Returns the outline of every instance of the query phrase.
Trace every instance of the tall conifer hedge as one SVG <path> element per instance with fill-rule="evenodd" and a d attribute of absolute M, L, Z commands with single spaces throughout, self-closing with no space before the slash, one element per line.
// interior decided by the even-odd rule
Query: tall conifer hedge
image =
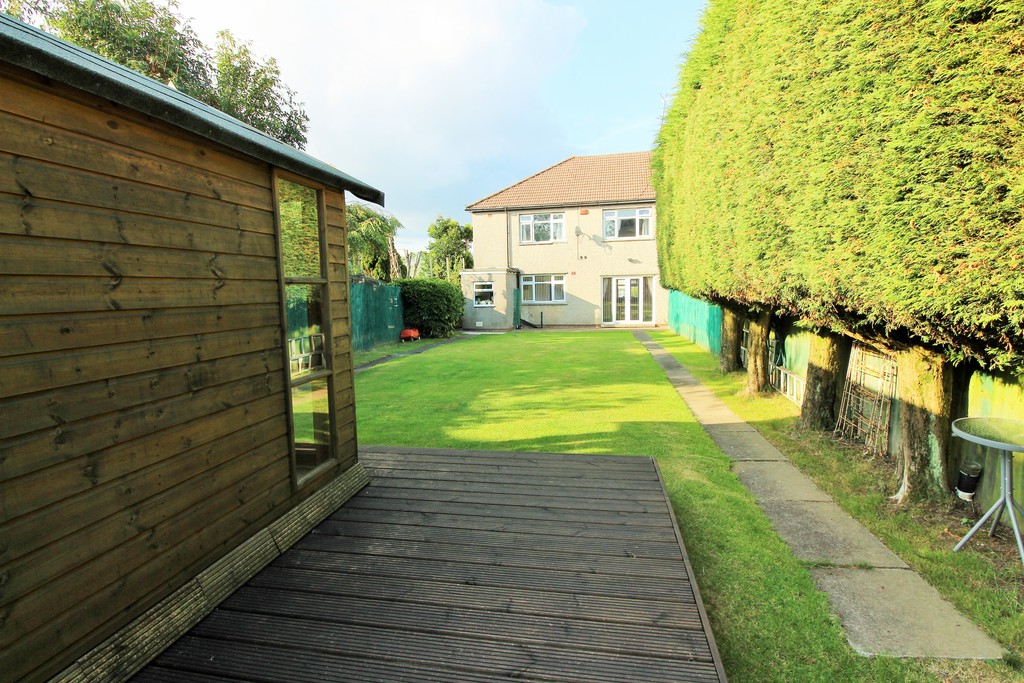
<path fill-rule="evenodd" d="M 661 130 L 654 159 L 659 221 L 657 240 L 664 284 L 701 298 L 771 309 L 834 330 L 940 346 L 955 360 L 972 356 L 993 367 L 1024 369 L 1024 90 L 1024 1 L 1006 0 L 710 0 L 702 32 L 682 68 L 678 91 Z"/>

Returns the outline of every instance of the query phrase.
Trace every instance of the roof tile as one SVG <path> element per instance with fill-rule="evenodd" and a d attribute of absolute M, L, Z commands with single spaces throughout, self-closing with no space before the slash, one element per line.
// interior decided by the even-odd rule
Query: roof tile
<path fill-rule="evenodd" d="M 591 156 L 574 156 L 468 206 L 466 210 L 472 212 L 510 209 L 576 206 L 625 202 L 654 201 L 655 194 L 651 181 L 651 151 Z"/>

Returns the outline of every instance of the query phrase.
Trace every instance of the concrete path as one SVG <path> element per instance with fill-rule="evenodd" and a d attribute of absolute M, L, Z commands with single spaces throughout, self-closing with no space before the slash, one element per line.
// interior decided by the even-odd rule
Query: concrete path
<path fill-rule="evenodd" d="M 738 417 L 645 332 L 634 332 L 634 336 L 647 348 L 713 441 L 734 461 L 733 470 L 758 501 L 782 538 L 790 545 L 796 557 L 813 565 L 810 570 L 820 590 L 827 593 L 854 649 L 864 655 L 969 659 L 1001 659 L 1004 649 L 972 623 L 856 520 L 846 513 L 753 428 Z"/>

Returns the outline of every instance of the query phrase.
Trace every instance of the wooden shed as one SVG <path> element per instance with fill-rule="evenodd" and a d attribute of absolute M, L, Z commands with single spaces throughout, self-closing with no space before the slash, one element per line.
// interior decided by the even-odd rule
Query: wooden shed
<path fill-rule="evenodd" d="M 357 459 L 346 261 L 345 192 L 382 204 L 380 191 L 172 89 L 0 14 L 0 679 L 116 680 L 130 674 L 367 482 Z"/>

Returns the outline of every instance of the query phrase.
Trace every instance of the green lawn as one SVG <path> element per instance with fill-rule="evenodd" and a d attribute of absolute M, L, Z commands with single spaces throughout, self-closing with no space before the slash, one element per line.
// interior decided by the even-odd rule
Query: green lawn
<path fill-rule="evenodd" d="M 808 570 L 781 541 L 748 492 L 731 472 L 729 459 L 709 440 L 645 349 L 627 331 L 522 333 L 477 337 L 414 356 L 401 357 L 361 373 L 356 380 L 359 439 L 364 444 L 559 452 L 636 454 L 657 456 L 728 674 L 733 681 L 851 681 L 1014 680 L 1014 672 L 1008 665 L 862 658 L 850 649 L 824 595 L 816 590 Z M 713 391 L 734 396 L 742 385 L 742 378 L 713 374 L 714 359 L 672 334 L 657 334 L 658 340 L 694 370 L 707 373 Z M 796 409 L 782 397 L 766 401 L 751 414 L 732 406 L 756 426 L 780 430 L 793 421 Z"/>

